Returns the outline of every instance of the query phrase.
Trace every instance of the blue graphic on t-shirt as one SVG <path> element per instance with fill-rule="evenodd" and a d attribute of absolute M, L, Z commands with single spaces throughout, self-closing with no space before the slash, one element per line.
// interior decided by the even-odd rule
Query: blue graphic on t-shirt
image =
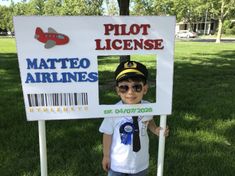
<path fill-rule="evenodd" d="M 134 129 L 133 123 L 129 122 L 127 122 L 121 125 L 119 130 L 121 139 L 121 143 L 125 144 L 126 145 L 131 145 L 132 137 L 131 137 L 133 133 L 133 129 Z"/>

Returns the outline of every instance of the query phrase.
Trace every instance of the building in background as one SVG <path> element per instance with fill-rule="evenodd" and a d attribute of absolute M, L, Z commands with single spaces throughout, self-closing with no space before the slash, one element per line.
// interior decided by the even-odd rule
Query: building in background
<path fill-rule="evenodd" d="M 206 35 L 211 35 L 209 34 L 213 35 L 216 31 L 218 25 L 218 21 L 213 19 L 210 20 L 206 21 L 204 21 L 196 22 L 191 25 L 189 24 L 191 23 L 183 22 L 183 21 L 176 24 L 176 33 L 178 33 L 178 32 L 186 30 L 196 32 L 197 34 Z"/>

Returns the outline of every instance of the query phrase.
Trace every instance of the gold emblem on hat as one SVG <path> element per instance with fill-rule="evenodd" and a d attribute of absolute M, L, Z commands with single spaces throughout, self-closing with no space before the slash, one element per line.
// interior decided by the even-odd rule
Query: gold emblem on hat
<path fill-rule="evenodd" d="M 124 64 L 124 68 L 137 68 L 137 64 L 133 62 L 128 62 Z"/>

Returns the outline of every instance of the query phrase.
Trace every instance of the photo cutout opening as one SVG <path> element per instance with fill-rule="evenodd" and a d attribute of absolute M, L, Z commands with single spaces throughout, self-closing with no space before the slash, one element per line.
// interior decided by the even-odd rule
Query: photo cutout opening
<path fill-rule="evenodd" d="M 132 55 L 122 56 L 118 55 L 102 56 L 98 56 L 98 67 L 99 89 L 99 104 L 102 105 L 112 105 L 117 103 L 117 102 L 121 100 L 116 91 L 116 86 L 115 71 L 119 64 L 128 60 L 138 62 L 146 66 L 146 67 L 148 71 L 148 78 L 147 82 L 148 86 L 148 90 L 146 94 L 144 95 L 143 100 L 149 101 L 151 103 L 156 103 L 157 99 L 156 84 L 157 77 L 156 73 L 157 63 L 157 56 L 152 54 L 144 55 L 139 54 L 137 55 Z"/>

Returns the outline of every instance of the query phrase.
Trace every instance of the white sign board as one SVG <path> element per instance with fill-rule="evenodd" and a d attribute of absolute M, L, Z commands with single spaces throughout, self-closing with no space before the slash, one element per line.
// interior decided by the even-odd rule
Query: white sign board
<path fill-rule="evenodd" d="M 17 46 L 20 71 L 27 117 L 28 120 L 78 119 L 83 118 L 92 118 L 129 115 L 150 115 L 171 114 L 172 102 L 173 72 L 174 36 L 175 26 L 175 17 L 142 16 L 140 17 L 109 17 L 87 16 L 59 17 L 34 16 L 28 17 L 22 16 L 14 17 L 14 23 Z M 147 104 L 129 105 L 104 105 L 99 103 L 99 87 L 98 56 L 123 55 L 132 55 L 134 54 L 148 54 L 155 55 L 157 60 L 156 69 L 156 102 Z"/>

